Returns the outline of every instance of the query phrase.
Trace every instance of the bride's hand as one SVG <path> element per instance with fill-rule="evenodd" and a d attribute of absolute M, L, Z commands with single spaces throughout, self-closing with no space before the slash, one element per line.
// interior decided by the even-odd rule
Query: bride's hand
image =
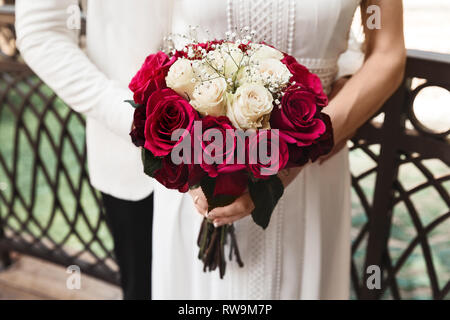
<path fill-rule="evenodd" d="M 207 200 L 201 188 L 199 186 L 198 188 L 189 190 L 189 194 L 192 196 L 194 204 L 199 213 L 203 216 L 206 216 L 208 212 L 208 205 Z"/>
<path fill-rule="evenodd" d="M 227 206 L 223 207 L 219 207 L 214 209 L 208 215 L 208 219 L 212 220 L 215 227 L 222 226 L 226 224 L 230 224 L 251 214 L 255 207 L 253 201 L 250 196 L 248 192 L 246 192 L 238 198 L 231 204 Z"/>
<path fill-rule="evenodd" d="M 208 219 L 212 220 L 215 226 L 218 227 L 226 224 L 230 224 L 251 214 L 255 207 L 255 206 L 248 191 L 241 196 L 235 200 L 232 204 L 224 207 L 219 207 L 214 209 L 207 215 Z M 285 189 L 295 178 L 299 173 L 303 167 L 298 167 L 296 168 L 285 169 L 279 172 L 278 176 L 282 183 Z"/>

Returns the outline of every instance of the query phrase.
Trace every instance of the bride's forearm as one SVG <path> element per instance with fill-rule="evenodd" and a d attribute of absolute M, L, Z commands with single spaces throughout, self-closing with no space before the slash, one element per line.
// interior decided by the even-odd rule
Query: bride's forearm
<path fill-rule="evenodd" d="M 404 44 L 402 14 L 402 5 L 400 0 L 381 0 L 377 2 L 381 9 L 383 25 L 380 29 L 369 30 L 365 28 L 366 38 L 366 59 L 359 71 L 353 76 L 330 102 L 329 106 L 323 110 L 330 115 L 333 124 L 335 141 L 336 145 L 347 139 L 362 125 L 373 116 L 398 87 L 403 78 L 406 53 Z M 368 6 L 374 0 L 366 0 L 362 3 Z M 363 16 L 363 21 L 368 18 Z"/>
<path fill-rule="evenodd" d="M 381 29 L 369 29 L 365 26 L 366 44 L 366 59 L 359 71 L 349 80 L 345 84 L 336 95 L 332 96 L 328 107 L 324 108 L 324 112 L 329 114 L 332 122 L 336 149 L 343 145 L 360 126 L 370 119 L 399 86 L 403 78 L 406 55 L 403 32 L 403 12 L 401 0 L 362 0 L 362 21 L 368 20 L 365 8 L 370 5 L 375 4 L 380 7 L 383 19 Z M 292 182 L 301 170 L 301 168 L 294 168 L 281 171 L 278 175 L 285 187 Z"/>
<path fill-rule="evenodd" d="M 391 57 L 380 54 L 381 55 L 374 55 L 368 58 L 358 73 L 348 81 L 342 89 L 324 110 L 331 118 L 333 125 L 334 131 L 335 145 L 347 139 L 363 124 L 374 115 L 383 104 L 398 87 L 403 77 L 404 62 L 404 58 L 396 56 Z"/>
<path fill-rule="evenodd" d="M 374 54 L 366 60 L 364 65 L 357 74 L 347 81 L 343 87 L 331 100 L 328 107 L 324 108 L 324 112 L 330 115 L 333 126 L 335 144 L 338 148 L 365 122 L 379 109 L 386 100 L 396 89 L 403 78 L 404 58 L 396 56 L 390 57 L 383 55 L 378 55 Z M 285 188 L 291 183 L 300 172 L 302 167 L 285 169 L 279 172 L 278 176 Z"/>
<path fill-rule="evenodd" d="M 403 78 L 404 63 L 405 59 L 403 53 L 396 53 L 391 56 L 380 54 L 375 54 L 368 58 L 364 65 L 356 75 L 346 82 L 344 86 L 330 102 L 329 106 L 324 108 L 324 112 L 330 115 L 333 126 L 335 145 L 339 149 L 352 134 L 363 124 L 370 119 L 396 89 Z M 303 168 L 291 168 L 282 170 L 278 175 L 285 188 L 291 183 Z"/>

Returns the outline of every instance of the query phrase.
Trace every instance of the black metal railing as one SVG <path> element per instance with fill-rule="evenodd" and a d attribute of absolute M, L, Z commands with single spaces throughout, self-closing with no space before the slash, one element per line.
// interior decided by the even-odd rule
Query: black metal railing
<path fill-rule="evenodd" d="M 397 299 L 401 298 L 397 276 L 416 248 L 420 247 L 431 292 L 430 298 L 443 300 L 450 292 L 450 277 L 439 279 L 430 245 L 433 236 L 432 231 L 445 224 L 447 232 L 444 234 L 446 242 L 450 244 L 447 224 L 450 219 L 450 199 L 449 194 L 450 170 L 450 146 L 448 137 L 450 129 L 443 132 L 436 132 L 419 121 L 415 113 L 414 104 L 417 97 L 425 88 L 438 87 L 450 90 L 450 55 L 437 54 L 418 51 L 409 51 L 405 77 L 402 85 L 383 107 L 384 120 L 382 123 L 370 122 L 360 129 L 353 142 L 352 152 L 363 151 L 376 165 L 356 175 L 352 175 L 352 185 L 364 209 L 367 219 L 366 223 L 362 225 L 352 245 L 354 257 L 352 263 L 352 282 L 357 297 L 363 299 L 380 299 L 389 289 L 390 297 Z M 398 253 L 394 262 L 390 251 L 389 242 L 397 208 L 400 204 L 404 206 L 403 214 L 409 216 L 415 235 L 407 243 L 405 249 Z M 436 190 L 433 201 L 442 201 L 441 212 L 431 219 L 423 217 L 429 216 L 429 208 L 418 209 L 416 203 L 412 199 L 415 195 L 428 188 Z M 423 181 L 409 188 L 404 186 L 404 177 L 399 176 L 399 167 L 415 167 L 424 177 Z M 369 289 L 365 283 L 370 274 L 365 272 L 370 265 L 380 266 L 383 273 L 381 289 Z M 375 187 L 371 204 L 360 183 L 372 174 L 374 174 Z M 358 270 L 355 261 L 355 254 L 362 244 L 366 240 L 364 262 Z M 444 169 L 437 172 L 423 162 L 435 159 L 441 161 Z M 434 113 L 437 106 L 429 105 L 426 111 Z M 421 84 L 415 85 L 413 79 Z"/>
<path fill-rule="evenodd" d="M 432 85 L 450 90 L 450 56 L 410 51 L 403 84 L 385 105 L 376 120 L 367 122 L 352 140 L 351 156 L 364 156 L 373 165 L 356 173 L 352 165 L 352 183 L 356 207 L 352 248 L 352 282 L 355 299 L 404 298 L 400 275 L 408 259 L 420 249 L 419 259 L 424 266 L 422 271 L 427 277 L 426 286 L 430 291 L 430 297 L 436 299 L 448 298 L 450 287 L 449 274 L 439 274 L 430 244 L 436 236 L 433 232 L 450 221 L 450 201 L 449 196 L 450 166 L 449 131 L 435 133 L 420 122 L 414 112 L 414 101 L 421 91 Z M 70 110 L 21 60 L 16 51 L 0 60 L 0 257 L 8 265 L 8 252 L 14 250 L 52 261 L 65 266 L 76 264 L 86 273 L 117 284 L 118 276 L 112 253 L 112 240 L 105 222 L 100 194 L 89 185 L 84 140 L 84 118 Z M 435 189 L 434 199 L 440 199 L 445 210 L 428 218 L 428 208 L 418 208 L 412 198 L 422 191 L 430 188 Z M 383 273 L 381 289 L 369 290 L 366 285 L 367 267 L 373 265 L 381 266 Z M 426 178 L 415 186 L 405 185 L 405 179 L 400 172 L 402 168 L 413 166 Z M 393 254 L 390 241 L 395 240 L 393 233 L 397 228 L 414 230 L 403 246 Z M 0 11 L 0 25 L 10 37 L 14 37 L 13 18 L 13 7 Z M 443 164 L 437 172 L 426 163 L 434 158 Z M 410 219 L 407 225 L 398 227 L 396 219 L 399 214 Z M 445 243 L 450 243 L 448 230 L 441 237 Z"/>
<path fill-rule="evenodd" d="M 118 283 L 118 274 L 112 251 L 113 246 L 109 230 L 104 218 L 101 196 L 89 183 L 86 161 L 84 118 L 71 110 L 21 61 L 19 53 L 14 48 L 1 56 L 0 63 L 0 133 L 1 137 L 0 164 L 0 254 L 6 266 L 10 261 L 8 251 L 13 250 L 34 256 L 66 266 L 75 264 L 79 266 L 83 272 L 113 283 Z M 14 44 L 14 6 L 4 6 L 0 11 L 0 31 L 5 43 Z"/>

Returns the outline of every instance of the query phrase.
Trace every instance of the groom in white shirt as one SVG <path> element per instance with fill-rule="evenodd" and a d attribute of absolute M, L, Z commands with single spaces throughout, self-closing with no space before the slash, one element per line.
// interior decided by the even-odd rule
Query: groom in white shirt
<path fill-rule="evenodd" d="M 131 92 L 127 89 L 128 83 L 143 61 L 146 55 L 159 49 L 161 39 L 168 31 L 168 21 L 157 14 L 164 10 L 163 5 L 153 5 L 153 1 L 141 0 L 124 1 L 118 0 L 105 0 L 87 1 L 87 14 L 86 51 L 81 50 L 78 45 L 78 30 L 69 27 L 68 19 L 73 19 L 73 8 L 78 5 L 78 0 L 16 0 L 16 23 L 17 45 L 25 61 L 45 83 L 74 110 L 86 115 L 86 135 L 90 178 L 92 185 L 102 192 L 107 218 L 113 234 L 116 256 L 121 272 L 121 281 L 125 299 L 150 299 L 151 277 L 151 236 L 153 207 L 152 180 L 143 173 L 139 149 L 132 144 L 129 134 L 132 124 L 133 110 L 124 100 L 133 98 Z M 150 30 L 144 27 L 143 19 L 150 19 L 155 27 Z"/>

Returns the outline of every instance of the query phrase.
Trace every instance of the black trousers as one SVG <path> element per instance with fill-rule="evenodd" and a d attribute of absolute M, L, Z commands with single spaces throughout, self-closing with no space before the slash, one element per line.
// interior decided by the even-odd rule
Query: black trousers
<path fill-rule="evenodd" d="M 107 222 L 112 232 L 114 243 L 114 251 L 120 270 L 123 299 L 129 300 L 151 299 L 151 270 L 152 248 L 152 231 L 153 209 L 153 194 L 141 201 L 130 201 L 118 199 L 109 195 L 102 194 L 106 215 Z"/>

